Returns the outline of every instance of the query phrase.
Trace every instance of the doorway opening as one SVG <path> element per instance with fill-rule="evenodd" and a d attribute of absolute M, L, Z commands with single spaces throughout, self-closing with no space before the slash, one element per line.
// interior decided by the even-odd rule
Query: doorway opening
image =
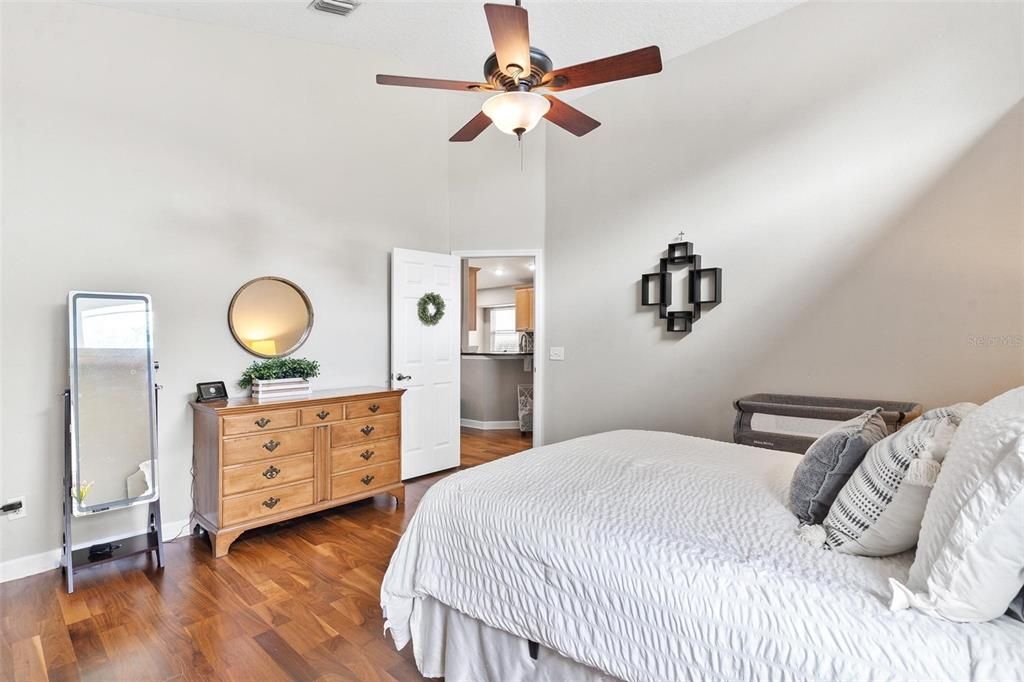
<path fill-rule="evenodd" d="M 543 281 L 541 251 L 454 251 L 460 259 L 462 272 L 462 295 L 460 411 L 462 466 L 473 466 L 541 444 L 543 431 L 540 407 L 543 398 L 541 350 L 543 346 Z"/>

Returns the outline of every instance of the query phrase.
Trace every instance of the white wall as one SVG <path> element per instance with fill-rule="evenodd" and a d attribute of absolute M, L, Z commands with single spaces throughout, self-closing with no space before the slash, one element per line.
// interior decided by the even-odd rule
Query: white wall
<path fill-rule="evenodd" d="M 605 125 L 580 140 L 547 134 L 546 250 L 548 285 L 548 344 L 566 347 L 566 361 L 548 363 L 546 411 L 547 441 L 618 427 L 653 428 L 730 439 L 733 399 L 754 390 L 917 400 L 928 406 L 961 400 L 981 401 L 1024 381 L 1024 211 L 1023 4 L 810 3 L 667 63 L 662 75 L 615 84 L 573 102 Z M 654 271 L 667 242 L 682 228 L 708 266 L 724 268 L 724 300 L 684 338 L 668 335 L 653 310 L 639 306 L 639 275 Z M 978 345 L 981 337 L 1010 337 L 993 345 Z"/>
<path fill-rule="evenodd" d="M 492 250 L 535 249 L 543 248 L 545 220 L 545 129 L 549 124 L 543 120 L 536 129 L 523 137 L 522 160 L 516 138 L 501 132 L 492 125 L 471 143 L 449 143 L 449 203 L 452 249 L 457 251 L 481 249 Z M 448 106 L 448 138 L 478 113 L 487 96 L 480 94 L 456 95 L 442 94 Z"/>
<path fill-rule="evenodd" d="M 242 369 L 254 359 L 233 342 L 225 320 L 228 302 L 238 286 L 257 275 L 281 275 L 304 286 L 316 310 L 316 325 L 299 355 L 321 361 L 320 387 L 377 384 L 387 381 L 387 257 L 392 246 L 448 251 L 448 119 L 445 100 L 420 97 L 415 91 L 375 86 L 374 72 L 409 71 L 389 57 L 77 3 L 3 5 L 2 346 L 3 428 L 0 497 L 27 495 L 28 518 L 3 525 L 0 563 L 60 546 L 61 392 L 67 384 L 65 297 L 70 289 L 148 292 L 154 297 L 156 356 L 161 361 L 160 469 L 165 521 L 185 520 L 190 508 L 191 416 L 187 403 L 197 381 L 224 379 L 232 389 Z M 111 512 L 80 522 L 78 541 L 118 532 L 138 515 Z"/>

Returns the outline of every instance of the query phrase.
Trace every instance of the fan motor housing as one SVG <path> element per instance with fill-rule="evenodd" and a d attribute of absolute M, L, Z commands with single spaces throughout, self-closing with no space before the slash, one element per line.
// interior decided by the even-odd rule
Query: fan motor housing
<path fill-rule="evenodd" d="M 503 72 L 499 67 L 496 54 L 492 53 L 486 60 L 484 66 L 484 77 L 491 86 L 499 90 L 511 90 L 522 89 L 523 84 L 530 88 L 537 87 L 547 73 L 551 72 L 553 65 L 551 60 L 546 53 L 540 49 L 530 46 L 530 68 L 529 73 L 520 75 L 518 88 L 514 79 Z"/>

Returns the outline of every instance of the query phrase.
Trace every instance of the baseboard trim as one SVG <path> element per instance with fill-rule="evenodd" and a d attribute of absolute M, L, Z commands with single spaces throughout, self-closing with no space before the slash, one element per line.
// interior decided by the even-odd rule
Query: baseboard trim
<path fill-rule="evenodd" d="M 484 421 L 461 418 L 461 426 L 471 428 L 482 430 L 496 430 L 519 429 L 519 420 L 499 421 Z"/>
<path fill-rule="evenodd" d="M 0 583 L 7 582 L 49 571 L 60 567 L 62 552 L 61 548 L 55 548 L 47 551 L 10 560 L 0 563 Z M 177 521 L 164 523 L 162 528 L 165 542 L 171 541 L 188 523 L 185 518 Z M 98 538 L 74 545 L 74 549 L 78 549 L 96 544 L 118 540 L 124 536 L 114 536 L 106 538 Z"/>

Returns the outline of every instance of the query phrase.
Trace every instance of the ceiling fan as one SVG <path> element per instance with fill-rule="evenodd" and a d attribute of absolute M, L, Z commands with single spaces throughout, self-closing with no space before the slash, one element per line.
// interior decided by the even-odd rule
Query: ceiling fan
<path fill-rule="evenodd" d="M 599 122 L 550 94 L 538 94 L 537 89 L 555 92 L 658 73 L 662 67 L 659 47 L 652 46 L 556 70 L 545 52 L 530 45 L 527 12 L 517 0 L 515 5 L 483 4 L 495 51 L 484 62 L 485 83 L 377 74 L 377 84 L 477 92 L 497 92 L 484 103 L 480 112 L 450 138 L 452 142 L 471 142 L 492 123 L 501 131 L 519 138 L 534 128 L 542 117 L 579 137 L 599 127 Z"/>

